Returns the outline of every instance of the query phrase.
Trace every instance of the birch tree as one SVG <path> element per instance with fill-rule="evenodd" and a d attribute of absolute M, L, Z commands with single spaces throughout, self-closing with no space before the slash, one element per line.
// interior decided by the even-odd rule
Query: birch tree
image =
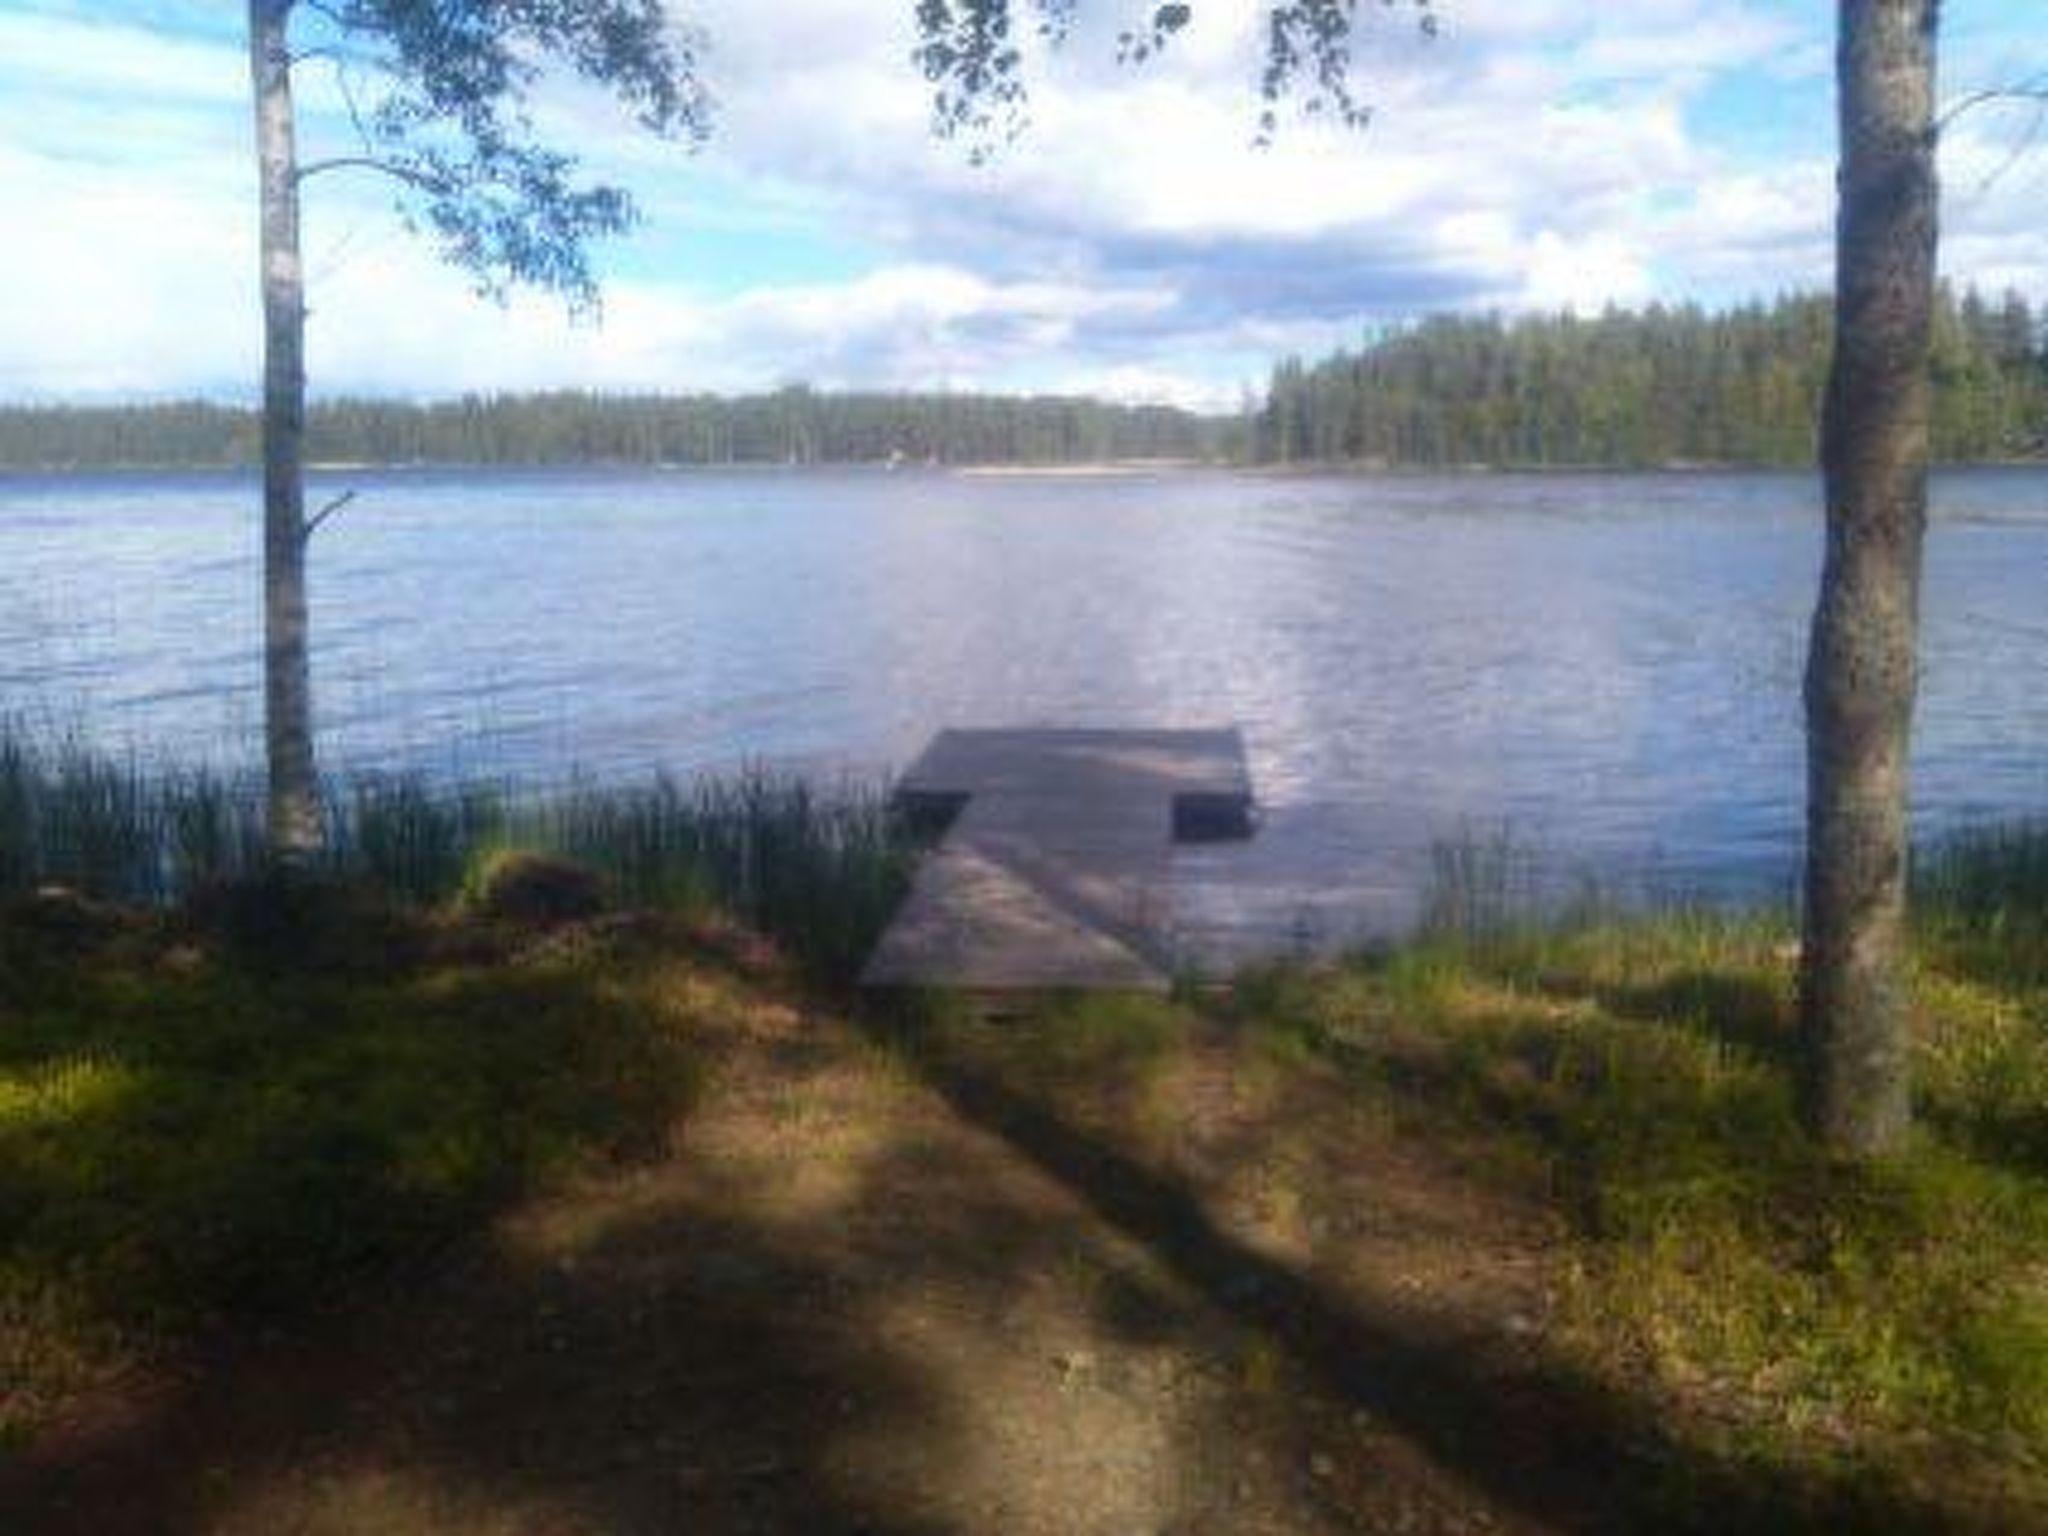
<path fill-rule="evenodd" d="M 536 141 L 529 97 L 550 63 L 603 88 L 650 132 L 695 141 L 708 129 L 708 110 L 690 37 L 671 25 L 661 0 L 248 0 L 248 36 L 260 194 L 260 264 L 264 320 L 263 483 L 267 830 L 272 856 L 290 867 L 315 855 L 323 837 L 315 765 L 306 572 L 309 536 L 339 503 L 307 515 L 304 465 L 306 293 L 301 246 L 301 190 L 316 177 L 356 173 L 388 181 L 408 222 L 493 297 L 524 284 L 560 294 L 575 311 L 591 311 L 598 295 L 587 255 L 590 241 L 629 230 L 638 216 L 630 197 L 614 185 L 579 183 L 575 158 Z M 300 159 L 294 72 L 314 64 L 331 70 L 351 127 L 349 141 L 330 156 Z"/>

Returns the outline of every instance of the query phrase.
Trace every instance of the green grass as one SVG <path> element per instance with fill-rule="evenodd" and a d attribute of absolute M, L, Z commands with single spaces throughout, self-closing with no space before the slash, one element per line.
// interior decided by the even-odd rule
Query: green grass
<path fill-rule="evenodd" d="M 518 795 L 495 785 L 437 786 L 418 779 L 362 778 L 326 786 L 327 845 L 315 871 L 284 879 L 263 866 L 261 783 L 249 775 L 167 768 L 0 724 L 0 1380 L 0 1443 L 20 1436 L 69 1392 L 108 1366 L 223 1320 L 290 1312 L 473 1228 L 482 1216 L 568 1161 L 653 1143 L 694 1088 L 696 1059 L 664 989 L 700 996 L 703 965 L 591 933 L 559 946 L 485 918 L 480 897 L 509 852 L 537 852 L 591 871 L 609 904 L 690 924 L 732 922 L 771 938 L 813 983 L 844 984 L 895 907 L 915 845 L 874 787 L 846 783 L 830 793 L 770 772 Z M 30 894 L 54 884 L 76 895 L 37 901 Z"/>
<path fill-rule="evenodd" d="M 335 937 L 351 966 L 256 967 L 179 922 L 133 914 L 55 935 L 25 907 L 0 920 L 0 1369 L 13 1385 L 0 1399 L 0 1442 L 25 1432 L 52 1403 L 105 1367 L 215 1324 L 289 1314 L 458 1236 L 519 1191 L 574 1162 L 654 1151 L 700 1084 L 695 1015 L 665 993 L 658 961 L 631 948 L 519 952 L 475 934 L 421 931 L 395 964 L 384 947 L 399 919 L 350 904 L 327 919 L 368 933 Z"/>
<path fill-rule="evenodd" d="M 1939 1484 L 1962 1464 L 1994 1477 L 2048 1477 L 2048 879 L 2048 830 L 2038 825 L 1970 835 L 1922 857 L 1915 939 L 1917 1132 L 1907 1155 L 1873 1168 L 1832 1163 L 1802 1132 L 1795 1107 L 1795 932 L 1783 916 L 1698 912 L 1546 923 L 1529 918 L 1444 928 L 1408 947 L 1323 974 L 1279 972 L 1246 981 L 1235 1004 L 1237 1021 L 1287 1051 L 1334 1064 L 1417 1138 L 1467 1140 L 1493 1170 L 1555 1204 L 1572 1236 L 1571 1336 L 1588 1359 L 1623 1383 L 1646 1378 L 1736 1447 L 1782 1462 L 1854 1462 Z"/>

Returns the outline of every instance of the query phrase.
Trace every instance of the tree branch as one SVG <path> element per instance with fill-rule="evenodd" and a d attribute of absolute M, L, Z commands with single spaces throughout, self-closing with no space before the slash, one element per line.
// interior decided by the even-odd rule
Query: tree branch
<path fill-rule="evenodd" d="M 448 190 L 447 181 L 405 163 L 373 155 L 364 154 L 341 156 L 310 162 L 299 167 L 295 173 L 296 180 L 302 183 L 316 176 L 339 170 L 358 169 L 376 172 L 428 192 L 444 192 Z"/>
<path fill-rule="evenodd" d="M 335 72 L 336 84 L 344 103 L 358 142 L 366 153 L 374 153 L 374 141 L 366 125 L 354 91 L 350 83 L 346 59 L 337 62 Z"/>
<path fill-rule="evenodd" d="M 2003 102 L 2022 101 L 2040 104 L 2048 102 L 2048 72 L 2043 72 L 2014 85 L 1984 89 L 1972 93 L 1952 105 L 1937 118 L 1933 129 L 1938 136 L 1955 121 L 1967 113 L 1985 105 Z"/>
<path fill-rule="evenodd" d="M 323 505 L 303 526 L 300 535 L 302 544 L 309 543 L 319 527 L 354 501 L 358 493 L 352 487 Z"/>

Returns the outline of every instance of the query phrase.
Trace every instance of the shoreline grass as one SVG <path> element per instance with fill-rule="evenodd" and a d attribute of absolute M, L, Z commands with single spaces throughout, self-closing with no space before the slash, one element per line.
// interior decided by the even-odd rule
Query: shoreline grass
<path fill-rule="evenodd" d="M 799 776 L 751 766 L 733 774 L 680 781 L 662 775 L 624 786 L 576 780 L 553 790 L 522 790 L 492 780 L 442 785 L 422 776 L 356 775 L 323 784 L 326 842 L 314 873 L 324 880 L 360 886 L 424 908 L 472 894 L 480 871 L 495 855 L 521 851 L 569 859 L 592 870 L 615 905 L 701 914 L 715 909 L 781 942 L 821 981 L 850 978 L 902 894 L 917 844 L 880 785 L 846 778 L 824 789 Z M 0 898 L 56 885 L 98 900 L 163 907 L 263 874 L 263 784 L 254 773 L 168 767 L 94 751 L 72 736 L 40 737 L 0 720 Z"/>

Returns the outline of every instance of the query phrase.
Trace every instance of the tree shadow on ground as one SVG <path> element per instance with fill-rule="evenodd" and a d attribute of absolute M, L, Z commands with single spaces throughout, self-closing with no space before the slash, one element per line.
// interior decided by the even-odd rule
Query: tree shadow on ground
<path fill-rule="evenodd" d="M 1404 1479 L 1434 1504 L 1421 1529 L 1467 1529 L 1475 1508 L 1519 1529 L 1905 1529 L 1942 1523 L 1889 1489 L 1817 1483 L 1717 1457 L 1671 1432 L 1645 1405 L 1537 1355 L 1509 1358 L 1470 1335 L 1435 1327 L 1389 1292 L 1334 1282 L 1232 1236 L 1200 1189 L 1065 1113 L 1054 1092 L 1006 1083 L 932 1034 L 903 1036 L 874 1020 L 887 1054 L 777 1003 L 778 1023 L 735 1022 L 744 1039 L 703 1042 L 754 1069 L 725 1073 L 673 1159 L 642 1169 L 607 1169 L 525 1211 L 506 1231 L 290 1337 L 225 1346 L 115 1420 L 73 1425 L 0 1481 L 9 1532 L 264 1533 L 291 1531 L 928 1533 L 1155 1529 L 1177 1533 L 1415 1528 L 1352 1478 L 1332 1429 L 1366 1415 L 1387 1431 L 1376 1475 Z M 1249 1126 L 1220 1155 L 1250 1159 L 1268 1131 Z M 1177 1362 L 1196 1382 L 1151 1379 Z M 1237 1488 L 1255 1454 L 1257 1487 Z"/>
<path fill-rule="evenodd" d="M 1070 1119 L 1043 1094 L 1019 1087 L 913 1025 L 885 1018 L 871 1021 L 962 1117 L 994 1133 L 1075 1194 L 1101 1218 L 1136 1241 L 1218 1313 L 1283 1344 L 1292 1364 L 1321 1394 L 1388 1423 L 1500 1508 L 1550 1528 L 1591 1531 L 1687 1530 L 1806 1531 L 2000 1530 L 2003 1524 L 1927 1504 L 1867 1470 L 1835 1478 L 1732 1457 L 1681 1437 L 1643 1400 L 1540 1354 L 1522 1366 L 1507 1365 L 1486 1342 L 1418 1327 L 1413 1312 L 1391 1296 L 1353 1287 L 1340 1293 L 1223 1231 L 1199 1191 Z"/>
<path fill-rule="evenodd" d="M 602 1206 L 590 1237 L 530 1247 L 482 1235 L 279 1326 L 237 1325 L 53 1430 L 11 1464 L 0 1458 L 0 1530 L 105 1536 L 305 1530 L 846 1532 L 922 1536 L 945 1528 L 843 1478 L 833 1449 L 851 1424 L 870 1436 L 920 1435 L 937 1416 L 928 1384 L 892 1340 L 863 1329 L 843 1305 L 850 1280 L 820 1229 L 748 1220 L 749 1191 L 693 1178 L 682 1191 L 660 1186 L 669 1165 L 593 1169 L 589 1182 Z M 730 981 L 783 980 L 773 954 L 715 931 L 686 946 L 697 965 Z M 835 1055 L 816 1035 L 787 1030 L 761 1046 L 774 1071 L 795 1079 Z M 566 933 L 546 942 L 585 946 L 590 936 Z"/>
<path fill-rule="evenodd" d="M 964 1521 L 931 1497 L 930 1486 L 975 1449 L 961 1437 L 962 1371 L 936 1372 L 931 1342 L 901 1331 L 964 1312 L 972 1334 L 999 1339 L 1034 1277 L 1063 1273 L 1131 1333 L 1180 1337 L 1201 1331 L 1137 1266 L 1101 1253 L 1101 1230 L 1074 1201 L 1034 1204 L 1018 1164 L 915 1089 L 921 1112 L 890 1121 L 879 1144 L 819 1170 L 845 1176 L 842 1194 L 779 1210 L 744 1166 L 691 1152 L 648 1167 L 600 1166 L 566 1194 L 538 1202 L 542 1233 L 469 1239 L 368 1290 L 338 1290 L 332 1310 L 273 1329 L 247 1326 L 187 1353 L 172 1370 L 109 1395 L 0 1470 L 0 1526 L 9 1532 L 178 1533 L 313 1530 L 871 1532 L 881 1536 L 1006 1527 L 1000 1512 Z M 752 1061 L 755 1081 L 721 1081 L 719 1105 L 760 1095 L 741 1117 L 762 1135 L 789 1112 L 794 1143 L 833 1131 L 832 1077 L 854 1064 L 888 1094 L 905 1085 L 847 1030 L 810 1020 L 771 951 L 716 930 L 685 937 L 694 977 L 763 985 L 757 1011 L 706 1029 L 695 1046 L 706 1055 Z M 536 943 L 606 961 L 677 935 L 604 930 L 550 933 Z M 1039 1358 L 1027 1367 L 1047 1379 L 1056 1365 Z"/>
<path fill-rule="evenodd" d="M 843 1032 L 793 1029 L 756 1040 L 763 1079 L 728 1091 L 763 1096 L 740 1119 L 770 1142 L 756 1160 L 697 1149 L 659 1167 L 606 1174 L 538 1205 L 502 1234 L 289 1336 L 224 1344 L 116 1419 L 71 1425 L 0 1482 L 9 1532 L 165 1533 L 345 1530 L 868 1533 L 907 1536 L 946 1531 L 1337 1531 L 1350 1528 L 1331 1488 L 1300 1484 L 1314 1429 L 1279 1409 L 1248 1425 L 1213 1379 L 1191 1393 L 1152 1369 L 1177 1349 L 1216 1351 L 1220 1318 L 1120 1233 Z M 776 1143 L 781 1085 L 804 1081 L 828 1117 L 851 1055 L 859 1091 L 903 1096 L 879 1142 L 793 1170 L 783 1152 L 846 1128 L 797 1118 Z M 1283 1515 L 1229 1507 L 1249 1442 L 1267 1468 L 1294 1469 Z M 1109 1360 L 1065 1343 L 1107 1335 L 1133 1345 Z M 984 1479 L 946 1491 L 995 1444 Z M 796 1185 L 779 1201 L 765 1187 L 791 1173 Z"/>
<path fill-rule="evenodd" d="M 758 1231 L 697 1220 L 649 1222 L 608 1242 L 577 1268 L 522 1267 L 480 1254 L 438 1276 L 429 1292 L 391 1298 L 313 1337 L 209 1358 L 137 1423 L 49 1450 L 0 1492 L 12 1532 L 186 1533 L 372 1529 L 383 1531 L 812 1531 L 924 1536 L 943 1527 L 866 1502 L 832 1474 L 832 1445 L 848 1420 L 909 1430 L 927 1418 L 921 1385 L 884 1340 L 858 1338 L 818 1317 L 834 1275 Z"/>

